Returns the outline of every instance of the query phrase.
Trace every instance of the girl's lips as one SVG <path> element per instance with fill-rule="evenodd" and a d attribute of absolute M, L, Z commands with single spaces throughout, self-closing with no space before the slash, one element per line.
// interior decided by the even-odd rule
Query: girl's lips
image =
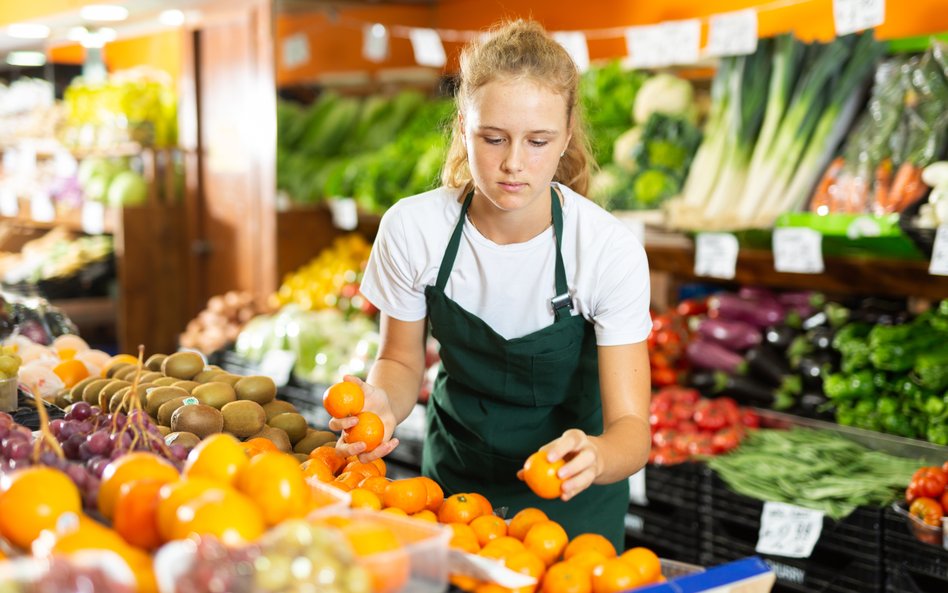
<path fill-rule="evenodd" d="M 510 183 L 500 182 L 499 185 L 507 191 L 518 191 L 523 188 L 526 187 L 526 183 Z"/>

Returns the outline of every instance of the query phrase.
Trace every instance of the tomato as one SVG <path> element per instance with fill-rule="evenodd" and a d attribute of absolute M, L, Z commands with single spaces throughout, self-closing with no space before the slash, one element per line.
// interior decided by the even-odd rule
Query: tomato
<path fill-rule="evenodd" d="M 928 497 L 919 497 L 913 501 L 909 509 L 910 514 L 924 522 L 925 524 L 933 526 L 940 526 L 942 518 L 944 514 L 941 506 L 938 501 Z"/>
<path fill-rule="evenodd" d="M 653 325 L 652 330 L 654 334 L 658 333 L 671 328 L 673 324 L 671 316 L 664 314 L 654 316 L 652 321 Z"/>
<path fill-rule="evenodd" d="M 940 503 L 942 507 L 942 510 L 945 511 L 948 507 L 948 490 L 946 490 L 942 495 L 940 498 Z"/>
<path fill-rule="evenodd" d="M 692 405 L 697 403 L 700 399 L 700 394 L 696 389 L 683 387 L 678 386 L 672 389 L 672 396 L 675 402 Z"/>
<path fill-rule="evenodd" d="M 678 423 L 677 427 L 676 427 L 679 432 L 685 434 L 691 434 L 699 432 L 699 428 L 693 421 L 689 420 L 685 420 Z"/>
<path fill-rule="evenodd" d="M 650 453 L 650 462 L 659 465 L 674 465 L 688 460 L 687 455 L 678 451 L 672 447 L 662 447 L 657 449 L 653 449 Z"/>
<path fill-rule="evenodd" d="M 691 405 L 683 403 L 676 403 L 671 407 L 671 412 L 678 421 L 682 421 L 691 420 L 694 413 L 694 409 Z"/>
<path fill-rule="evenodd" d="M 948 474 L 942 468 L 934 466 L 926 466 L 920 468 L 914 473 L 910 482 L 909 489 L 914 491 L 918 497 L 939 498 L 945 490 L 948 485 Z"/>
<path fill-rule="evenodd" d="M 659 387 L 673 385 L 678 382 L 678 375 L 673 369 L 665 367 L 659 367 L 657 368 L 653 368 L 651 372 L 651 380 L 652 384 Z"/>
<path fill-rule="evenodd" d="M 660 397 L 661 394 L 652 397 L 649 408 L 650 413 L 669 411 L 673 405 L 673 401 L 669 397 L 663 398 Z"/>
<path fill-rule="evenodd" d="M 652 436 L 652 445 L 659 448 L 662 447 L 670 446 L 674 438 L 679 434 L 678 431 L 673 428 L 663 428 L 656 431 Z"/>
<path fill-rule="evenodd" d="M 733 398 L 727 397 L 719 397 L 712 401 L 716 403 L 723 413 L 726 419 L 727 425 L 737 425 L 741 423 L 741 411 L 739 406 Z"/>
<path fill-rule="evenodd" d="M 715 452 L 713 444 L 713 435 L 706 433 L 697 433 L 688 443 L 687 448 L 687 452 L 692 455 L 708 456 L 714 454 Z"/>
<path fill-rule="evenodd" d="M 708 308 L 706 300 L 690 299 L 685 299 L 678 303 L 675 310 L 677 314 L 683 317 L 687 317 L 705 314 L 707 312 Z"/>
<path fill-rule="evenodd" d="M 701 400 L 696 404 L 694 412 L 693 418 L 698 427 L 704 430 L 715 432 L 728 425 L 728 418 L 725 411 L 721 407 L 710 400 Z"/>
<path fill-rule="evenodd" d="M 678 420 L 670 409 L 662 411 L 661 410 L 651 413 L 649 417 L 649 422 L 650 426 L 657 429 L 673 427 L 677 424 Z"/>
<path fill-rule="evenodd" d="M 715 453 L 724 453 L 738 447 L 743 437 L 743 432 L 739 426 L 729 426 L 717 431 L 712 438 L 712 446 Z"/>
<path fill-rule="evenodd" d="M 945 462 L 944 462 L 942 466 L 941 465 L 942 470 L 948 473 L 948 461 L 947 461 Z"/>
<path fill-rule="evenodd" d="M 744 427 L 753 428 L 758 428 L 760 425 L 760 416 L 754 411 L 744 407 L 741 412 L 741 423 Z"/>

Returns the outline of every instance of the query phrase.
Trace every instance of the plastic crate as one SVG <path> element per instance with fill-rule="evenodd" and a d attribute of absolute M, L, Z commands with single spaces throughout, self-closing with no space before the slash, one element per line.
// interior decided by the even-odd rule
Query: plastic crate
<path fill-rule="evenodd" d="M 886 569 L 886 591 L 893 593 L 931 593 L 948 591 L 948 551 L 942 547 L 921 541 L 915 537 L 905 517 L 890 507 L 883 511 L 883 551 Z"/>
<path fill-rule="evenodd" d="M 625 519 L 626 547 L 643 546 L 650 548 L 662 558 L 693 564 L 698 564 L 700 546 L 699 537 L 702 531 L 699 524 L 702 515 L 699 503 L 699 493 L 702 488 L 704 477 L 704 466 L 694 463 L 686 463 L 670 466 L 648 465 L 645 470 L 645 492 L 648 505 L 631 503 Z"/>
<path fill-rule="evenodd" d="M 864 593 L 883 591 L 884 575 L 881 528 L 883 523 L 881 509 L 860 507 L 842 521 L 824 520 L 821 536 L 809 558 L 792 558 L 764 555 L 760 555 L 773 569 L 777 578 L 774 592 L 827 593 Z M 754 555 L 759 533 L 763 502 L 732 492 L 720 478 L 712 474 L 709 478 L 709 503 L 700 559 L 707 564 L 715 564 Z"/>

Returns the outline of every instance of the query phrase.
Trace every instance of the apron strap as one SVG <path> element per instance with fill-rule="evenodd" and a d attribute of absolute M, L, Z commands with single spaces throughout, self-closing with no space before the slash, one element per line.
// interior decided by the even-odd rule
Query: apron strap
<path fill-rule="evenodd" d="M 464 221 L 474 194 L 473 188 L 466 197 L 463 203 L 459 218 L 442 259 L 436 283 L 437 290 L 444 291 L 448 279 L 453 268 L 463 231 Z"/>

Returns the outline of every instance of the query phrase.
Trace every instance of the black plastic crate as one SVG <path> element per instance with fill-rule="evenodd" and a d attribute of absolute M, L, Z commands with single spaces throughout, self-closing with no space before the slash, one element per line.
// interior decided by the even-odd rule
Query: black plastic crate
<path fill-rule="evenodd" d="M 788 558 L 777 556 L 760 555 L 772 566 L 777 577 L 774 592 L 827 593 L 855 593 L 882 592 L 884 580 L 881 509 L 861 507 L 839 522 L 825 518 L 820 538 L 809 558 Z M 754 554 L 760 528 L 760 518 L 764 502 L 732 492 L 720 478 L 712 474 L 709 479 L 707 516 L 703 524 L 706 531 L 702 541 L 700 560 L 705 564 L 726 562 Z"/>
<path fill-rule="evenodd" d="M 913 533 L 905 517 L 897 513 L 891 508 L 886 508 L 884 512 L 883 544 L 886 567 L 886 591 L 893 593 L 940 593 L 948 591 L 948 549 L 918 540 Z"/>
<path fill-rule="evenodd" d="M 643 546 L 650 548 L 662 558 L 694 564 L 698 563 L 700 546 L 699 537 L 702 532 L 699 522 L 701 518 L 699 499 L 704 477 L 702 464 L 685 463 L 671 466 L 647 466 L 645 472 L 645 492 L 648 505 L 630 503 L 625 521 L 626 547 Z"/>

